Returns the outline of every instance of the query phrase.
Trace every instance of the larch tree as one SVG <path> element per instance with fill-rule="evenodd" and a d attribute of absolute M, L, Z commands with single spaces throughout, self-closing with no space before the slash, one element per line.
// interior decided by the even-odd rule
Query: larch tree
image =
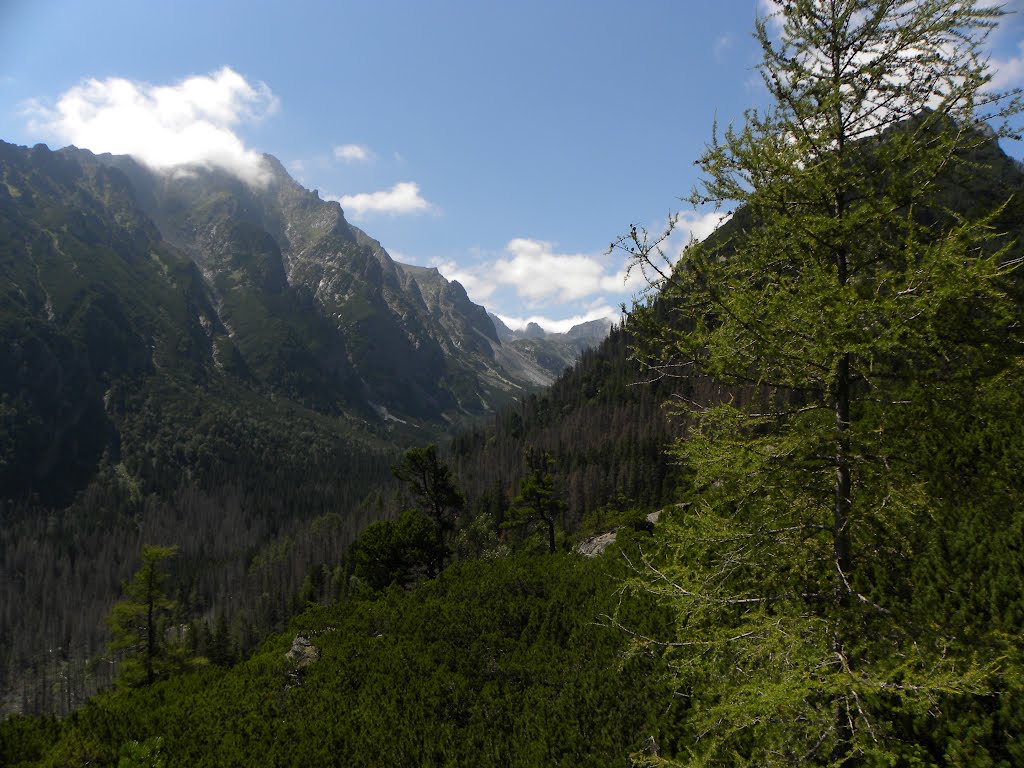
<path fill-rule="evenodd" d="M 123 654 L 119 681 L 131 685 L 150 684 L 165 676 L 174 668 L 179 666 L 180 656 L 166 639 L 167 620 L 177 603 L 169 598 L 166 591 L 166 561 L 175 556 L 178 550 L 176 546 L 161 546 L 147 545 L 142 547 L 140 567 L 125 586 L 123 599 L 114 605 L 106 619 L 112 635 L 109 647 L 112 652 Z"/>
<path fill-rule="evenodd" d="M 690 701 L 693 765 L 875 765 L 914 755 L 914 747 L 901 742 L 893 719 L 934 715 L 944 697 L 981 692 L 995 661 L 962 641 L 938 617 L 915 614 L 909 564 L 949 504 L 946 468 L 931 462 L 948 413 L 980 403 L 979 390 L 1021 386 L 1020 315 L 1010 240 L 998 228 L 1003 207 L 959 198 L 956 189 L 983 170 L 996 135 L 1007 137 L 1019 96 L 991 91 L 983 44 L 1003 12 L 987 3 L 952 0 L 786 0 L 755 26 L 771 107 L 747 111 L 742 125 L 716 133 L 698 163 L 703 179 L 688 200 L 696 206 L 712 205 L 735 213 L 711 238 L 688 246 L 674 263 L 663 258 L 664 240 L 634 228 L 616 242 L 660 288 L 656 300 L 633 309 L 633 331 L 645 339 L 636 353 L 651 375 L 681 375 L 722 385 L 729 396 L 679 404 L 690 430 L 675 449 L 688 472 L 691 504 L 667 526 L 671 552 L 640 567 L 635 586 L 662 596 L 678 609 L 675 637 L 641 639 L 665 650 L 679 689 Z M 1000 486 L 1020 500 L 1019 482 Z"/>

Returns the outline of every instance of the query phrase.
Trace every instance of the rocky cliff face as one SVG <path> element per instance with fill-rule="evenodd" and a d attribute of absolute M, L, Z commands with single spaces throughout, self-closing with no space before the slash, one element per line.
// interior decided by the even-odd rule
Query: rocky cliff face
<path fill-rule="evenodd" d="M 471 302 L 464 289 L 432 269 L 399 264 L 372 238 L 347 222 L 341 207 L 298 185 L 274 158 L 266 156 L 269 183 L 257 189 L 226 173 L 197 167 L 159 175 L 126 156 L 97 155 L 71 147 L 55 152 L 41 145 L 31 149 L 0 143 L 0 272 L 4 297 L 0 316 L 7 345 L 0 352 L 0 390 L 10 417 L 0 447 L 32 463 L 37 479 L 79 467 L 86 475 L 100 453 L 117 443 L 111 394 L 128 381 L 177 379 L 181 388 L 225 384 L 330 416 L 345 416 L 384 434 L 404 424 L 422 439 L 496 409 L 532 388 L 550 383 L 577 355 L 585 342 L 571 336 L 503 340 L 484 308 Z M 30 460 L 23 446 L 38 438 L 37 451 Z"/>
<path fill-rule="evenodd" d="M 302 362 L 319 370 L 332 396 L 349 406 L 368 404 L 401 418 L 440 424 L 478 415 L 497 407 L 525 389 L 551 380 L 502 364 L 501 343 L 485 310 L 470 301 L 461 285 L 447 281 L 437 271 L 395 263 L 378 242 L 347 222 L 340 207 L 299 186 L 273 157 L 264 158 L 272 173 L 265 189 L 255 189 L 224 173 L 200 169 L 174 175 L 156 175 L 126 157 L 98 157 L 68 150 L 69 155 L 122 170 L 137 190 L 136 201 L 164 238 L 188 254 L 201 271 L 213 293 L 221 322 L 248 366 L 273 385 L 287 373 L 265 359 L 266 349 L 295 343 L 307 353 Z M 262 337 L 278 323 L 296 332 L 268 340 Z M 325 393 L 294 392 L 299 397 Z"/>

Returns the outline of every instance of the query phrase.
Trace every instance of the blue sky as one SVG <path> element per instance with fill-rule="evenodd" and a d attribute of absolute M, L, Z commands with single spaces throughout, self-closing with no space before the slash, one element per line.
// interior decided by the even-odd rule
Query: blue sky
<path fill-rule="evenodd" d="M 251 174 L 259 152 L 276 155 L 302 184 L 342 203 L 348 219 L 378 239 L 397 261 L 438 266 L 448 278 L 461 280 L 473 299 L 512 322 L 534 318 L 551 330 L 616 311 L 640 286 L 623 282 L 623 259 L 606 253 L 610 242 L 634 223 L 657 230 L 671 210 L 684 210 L 684 230 L 704 234 L 713 221 L 681 206 L 697 178 L 693 165 L 717 120 L 723 125 L 765 99 L 756 70 L 759 54 L 750 32 L 766 0 L 698 0 L 455 2 L 261 2 L 0 0 L 0 139 L 20 144 L 79 145 L 98 151 L 133 152 L 160 166 L 195 156 Z M 1024 14 L 1016 13 L 992 37 L 992 58 L 1006 85 L 1024 84 Z M 1013 1 L 1010 10 L 1024 10 L 1024 0 Z"/>

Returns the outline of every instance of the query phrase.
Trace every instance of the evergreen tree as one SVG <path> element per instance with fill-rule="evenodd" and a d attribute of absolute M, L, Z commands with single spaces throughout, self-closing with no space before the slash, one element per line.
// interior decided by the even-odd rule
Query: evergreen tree
<path fill-rule="evenodd" d="M 211 663 L 219 666 L 228 667 L 236 661 L 236 655 L 226 618 L 225 612 L 219 612 L 213 630 L 207 628 L 208 636 L 206 647 L 206 655 Z"/>
<path fill-rule="evenodd" d="M 166 561 L 177 554 L 177 547 L 145 545 L 141 551 L 142 564 L 125 588 L 125 598 L 112 608 L 106 619 L 113 636 L 108 646 L 112 652 L 125 652 L 121 670 L 120 680 L 130 685 L 149 684 L 166 675 L 180 660 L 177 651 L 164 637 L 167 621 L 177 603 L 168 597 L 165 587 L 166 579 Z"/>
<path fill-rule="evenodd" d="M 394 583 L 404 586 L 410 585 L 423 576 L 433 578 L 439 573 L 449 552 L 443 540 L 441 529 L 437 522 L 416 510 L 407 510 L 396 521 L 380 521 L 370 524 L 353 545 L 351 554 L 355 576 L 365 580 L 376 590 Z"/>
<path fill-rule="evenodd" d="M 431 444 L 423 448 L 412 448 L 407 451 L 398 465 L 392 467 L 392 472 L 397 479 L 407 484 L 419 505 L 420 510 L 446 529 L 450 529 L 464 505 L 464 499 L 451 476 L 450 468 L 439 459 L 436 444 Z"/>
<path fill-rule="evenodd" d="M 528 459 L 532 471 L 521 483 L 519 492 L 508 511 L 503 526 L 509 528 L 541 524 L 546 529 L 549 553 L 553 554 L 556 550 L 555 539 L 556 525 L 566 506 L 555 494 L 554 478 L 550 470 L 551 456 L 545 453 L 543 457 Z"/>
<path fill-rule="evenodd" d="M 983 690 L 988 661 L 982 643 L 966 647 L 938 617 L 914 615 L 909 565 L 949 510 L 951 463 L 936 463 L 936 443 L 959 438 L 950 426 L 987 417 L 970 411 L 977 388 L 1021 386 L 1013 262 L 996 228 L 1002 208 L 952 210 L 952 189 L 986 162 L 992 129 L 1006 136 L 1003 120 L 1018 110 L 1017 94 L 993 94 L 981 46 L 1002 13 L 986 4 L 956 0 L 786 0 L 775 15 L 758 21 L 756 35 L 764 52 L 761 73 L 775 104 L 746 114 L 743 126 L 715 135 L 699 163 L 704 175 L 690 202 L 736 207 L 736 217 L 703 243 L 690 245 L 674 266 L 660 257 L 664 241 L 635 228 L 617 242 L 664 289 L 654 307 L 637 307 L 632 320 L 648 334 L 640 359 L 655 374 L 695 376 L 731 387 L 732 396 L 684 406 L 691 431 L 677 449 L 692 482 L 692 503 L 669 533 L 676 540 L 668 564 L 650 561 L 636 584 L 678 606 L 678 635 L 666 643 L 680 686 L 693 696 L 694 759 L 703 764 L 855 764 L 909 757 L 915 748 L 899 743 L 897 713 L 929 716 L 941 698 Z M 998 487 L 1010 509 L 1020 504 L 1020 482 L 1007 477 Z"/>

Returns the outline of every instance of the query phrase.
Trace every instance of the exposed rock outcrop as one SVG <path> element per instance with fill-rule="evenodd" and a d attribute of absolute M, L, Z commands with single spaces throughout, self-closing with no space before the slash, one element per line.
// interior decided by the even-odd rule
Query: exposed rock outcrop
<path fill-rule="evenodd" d="M 584 556 L 592 558 L 599 556 L 612 544 L 616 541 L 618 529 L 583 540 L 575 546 L 575 551 Z M 652 530 L 660 519 L 661 511 L 659 510 L 648 514 L 644 519 L 643 530 Z"/>
<path fill-rule="evenodd" d="M 294 663 L 297 669 L 303 669 L 311 665 L 320 659 L 320 650 L 307 638 L 301 634 L 297 634 L 293 641 L 291 648 L 285 655 L 288 660 Z"/>

